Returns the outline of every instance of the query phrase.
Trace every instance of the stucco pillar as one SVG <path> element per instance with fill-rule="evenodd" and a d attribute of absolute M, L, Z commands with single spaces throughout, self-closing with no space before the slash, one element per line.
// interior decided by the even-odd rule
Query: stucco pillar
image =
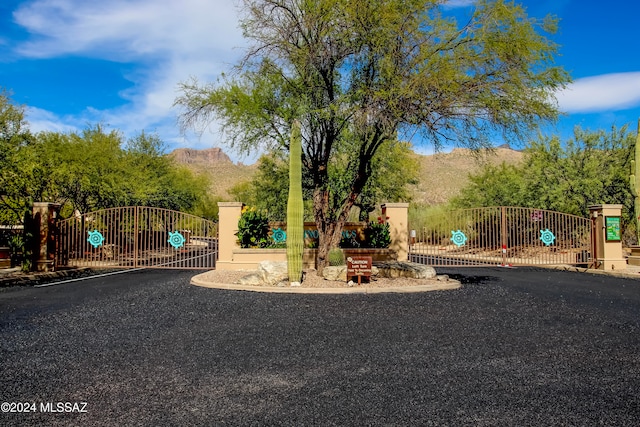
<path fill-rule="evenodd" d="M 31 223 L 34 242 L 32 270 L 42 272 L 53 271 L 55 266 L 56 224 L 55 224 L 60 206 L 60 204 L 44 202 L 34 202 L 32 212 L 33 217 Z"/>
<path fill-rule="evenodd" d="M 389 224 L 389 226 L 391 241 L 389 249 L 396 251 L 398 261 L 405 261 L 408 259 L 409 243 L 409 238 L 408 211 L 409 203 L 386 203 L 382 205 L 382 216 Z"/>
<path fill-rule="evenodd" d="M 621 216 L 622 209 L 622 205 L 617 204 L 611 205 L 594 205 L 589 207 L 591 216 L 595 222 L 593 231 L 594 235 L 595 252 L 592 256 L 595 262 L 595 268 L 602 270 L 621 270 L 626 268 L 627 262 L 623 255 L 622 244 L 620 237 L 619 220 Z"/>
<path fill-rule="evenodd" d="M 216 269 L 221 270 L 227 270 L 232 269 L 233 250 L 240 248 L 236 234 L 238 230 L 238 222 L 240 218 L 243 206 L 243 202 L 218 202 L 219 212 L 218 235 L 218 259 L 216 263 Z"/>

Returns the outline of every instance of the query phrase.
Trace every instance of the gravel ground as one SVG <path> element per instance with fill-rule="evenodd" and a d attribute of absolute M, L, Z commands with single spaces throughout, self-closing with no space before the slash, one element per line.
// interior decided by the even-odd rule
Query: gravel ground
<path fill-rule="evenodd" d="M 365 277 L 361 278 L 361 285 L 370 288 L 379 288 L 402 287 L 422 285 L 439 282 L 436 278 L 431 279 L 399 278 L 386 278 L 373 276 L 369 278 Z M 357 279 L 350 284 L 346 281 L 327 280 L 317 274 L 316 269 L 304 270 L 304 277 L 300 287 L 305 288 L 339 288 L 358 287 Z M 202 274 L 202 279 L 214 283 L 235 284 L 242 278 L 249 275 L 258 274 L 257 270 L 212 270 Z M 274 285 L 262 284 L 254 286 L 267 286 L 271 287 Z M 446 276 L 440 279 L 446 281 Z"/>
<path fill-rule="evenodd" d="M 135 272 L 42 288 L 12 288 L 0 293 L 0 392 L 3 402 L 35 402 L 39 413 L 0 413 L 0 425 L 102 426 L 123 425 L 319 425 L 532 426 L 585 425 L 640 426 L 640 281 L 566 272 L 530 269 L 437 270 L 463 282 L 459 290 L 413 294 L 292 295 L 226 291 L 189 286 L 189 279 L 198 272 L 162 271 Z M 87 402 L 86 413 L 40 413 L 42 402 Z"/>

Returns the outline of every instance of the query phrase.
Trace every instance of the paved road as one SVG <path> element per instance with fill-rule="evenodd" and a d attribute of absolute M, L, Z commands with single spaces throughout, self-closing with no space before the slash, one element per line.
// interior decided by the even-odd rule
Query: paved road
<path fill-rule="evenodd" d="M 38 410 L 57 407 L 54 402 L 87 402 L 86 413 L 0 414 L 0 425 L 419 425 L 479 426 L 640 425 L 640 281 L 585 274 L 531 269 L 473 268 L 438 272 L 454 274 L 465 283 L 460 290 L 415 294 L 335 295 L 288 295 L 224 291 L 189 286 L 189 279 L 195 272 L 163 271 L 136 272 L 43 288 L 15 288 L 0 290 L 0 401 L 35 403 Z"/>

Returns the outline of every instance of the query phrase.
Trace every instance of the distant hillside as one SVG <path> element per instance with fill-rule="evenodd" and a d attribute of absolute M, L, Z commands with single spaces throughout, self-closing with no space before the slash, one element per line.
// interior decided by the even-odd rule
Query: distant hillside
<path fill-rule="evenodd" d="M 523 159 L 523 152 L 511 149 L 507 147 L 499 147 L 494 150 L 475 153 L 468 149 L 457 148 L 448 153 L 437 153 L 433 155 L 417 155 L 421 166 L 420 183 L 413 188 L 414 200 L 432 205 L 446 202 L 453 197 L 458 195 L 461 189 L 469 183 L 468 175 L 480 172 L 486 164 L 498 165 L 504 162 L 508 164 L 519 164 Z"/>
<path fill-rule="evenodd" d="M 228 190 L 238 183 L 250 180 L 255 172 L 257 165 L 245 165 L 241 163 L 234 164 L 229 157 L 219 148 L 212 148 L 201 150 L 186 148 L 181 148 L 175 150 L 169 154 L 178 164 L 182 164 L 196 173 L 207 175 L 210 179 L 211 185 L 210 187 L 212 195 L 218 196 L 226 200 L 231 200 Z"/>
<path fill-rule="evenodd" d="M 523 158 L 522 152 L 511 149 L 507 146 L 501 146 L 490 152 L 474 153 L 467 149 L 455 149 L 449 153 L 439 153 L 432 155 L 425 155 L 415 154 L 420 164 L 420 182 L 412 188 L 415 201 L 430 204 L 437 204 L 442 203 L 459 194 L 460 190 L 467 184 L 469 174 L 478 173 L 485 164 L 499 165 L 503 162 L 510 164 L 519 164 Z M 211 178 L 211 193 L 230 201 L 228 190 L 238 183 L 248 181 L 252 178 L 258 165 L 234 164 L 226 154 L 219 148 L 212 148 L 203 150 L 185 149 L 176 150 L 169 154 L 177 163 L 185 165 L 196 173 L 203 173 Z"/>

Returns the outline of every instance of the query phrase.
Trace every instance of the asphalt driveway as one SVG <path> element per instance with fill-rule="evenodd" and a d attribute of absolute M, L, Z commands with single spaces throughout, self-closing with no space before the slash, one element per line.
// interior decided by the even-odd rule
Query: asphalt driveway
<path fill-rule="evenodd" d="M 27 413 L 0 413 L 0 425 L 409 425 L 492 426 L 591 425 L 640 426 L 640 280 L 536 269 L 475 268 L 437 271 L 456 275 L 464 283 L 460 290 L 412 294 L 338 295 L 284 295 L 214 290 L 188 285 L 195 272 L 165 271 L 134 272 L 41 288 L 18 287 L 0 290 L 0 402 L 14 402 L 2 409 L 31 410 Z"/>

